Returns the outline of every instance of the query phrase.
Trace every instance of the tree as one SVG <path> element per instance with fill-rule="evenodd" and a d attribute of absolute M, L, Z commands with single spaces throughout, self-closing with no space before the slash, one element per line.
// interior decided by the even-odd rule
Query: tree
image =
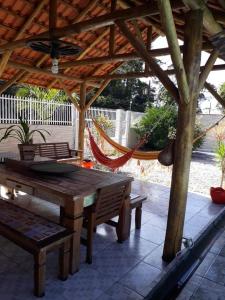
<path fill-rule="evenodd" d="M 64 91 L 55 89 L 48 89 L 36 86 L 26 85 L 21 85 L 16 92 L 16 96 L 24 98 L 25 97 L 29 97 L 33 98 L 38 99 L 41 101 L 52 101 L 61 103 L 69 101 L 68 100 L 68 98 Z"/>
<path fill-rule="evenodd" d="M 101 96 L 99 96 L 93 106 L 100 107 L 116 109 L 121 108 L 126 110 L 130 109 L 134 111 L 144 112 L 147 107 L 151 107 L 154 100 L 155 93 L 155 89 L 148 84 L 138 79 L 127 79 L 123 80 L 114 80 L 106 87 Z M 132 61 L 122 66 L 118 71 L 120 74 L 132 72 L 141 72 L 143 68 L 143 63 L 140 61 Z M 93 92 L 88 95 L 90 99 L 95 92 Z"/>
<path fill-rule="evenodd" d="M 159 107 L 154 107 L 147 109 L 144 115 L 136 126 L 135 125 L 135 130 L 140 137 L 147 135 L 149 135 L 148 140 L 143 147 L 152 150 L 160 150 L 164 149 L 173 134 L 173 138 L 175 138 L 174 134 L 176 134 L 177 114 L 177 107 L 173 105 L 166 105 Z M 201 136 L 203 132 L 202 129 L 198 123 L 195 124 L 194 138 Z M 198 139 L 193 146 L 194 150 L 201 146 L 201 145 L 205 137 L 201 137 L 203 138 Z"/>

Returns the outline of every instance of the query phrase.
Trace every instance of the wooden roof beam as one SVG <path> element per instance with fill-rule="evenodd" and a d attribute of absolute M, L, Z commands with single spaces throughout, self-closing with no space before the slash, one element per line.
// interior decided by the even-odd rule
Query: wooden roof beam
<path fill-rule="evenodd" d="M 131 44 L 134 48 L 148 65 L 149 65 L 149 67 L 159 79 L 165 87 L 172 95 L 177 102 L 179 102 L 179 95 L 178 90 L 174 84 L 167 75 L 156 62 L 155 59 L 150 56 L 145 46 L 142 42 L 137 39 L 129 29 L 126 24 L 122 21 L 117 21 L 116 23 L 121 31 Z"/>
<path fill-rule="evenodd" d="M 119 80 L 137 78 L 141 78 L 154 77 L 155 75 L 155 73 L 150 71 L 151 72 L 133 72 L 121 74 L 116 74 L 118 73 L 112 74 L 99 75 L 94 75 L 84 78 L 84 79 L 87 83 L 89 80 L 92 81 L 109 80 Z M 217 65 L 214 65 L 211 71 L 220 71 L 225 70 L 225 64 L 221 64 Z M 175 74 L 175 70 L 173 69 L 169 70 L 162 70 L 168 75 L 173 75 Z M 203 71 L 205 68 L 205 66 L 201 66 L 199 71 Z"/>
<path fill-rule="evenodd" d="M 109 64 L 119 62 L 124 62 L 132 60 L 138 60 L 143 59 L 135 52 L 129 52 L 131 53 L 117 54 L 109 56 L 105 56 L 88 58 L 81 60 L 77 59 L 73 61 L 64 62 L 59 64 L 59 69 L 71 68 L 74 67 L 90 65 L 101 64 Z M 170 55 L 169 48 L 160 48 L 156 49 L 148 50 L 149 55 L 153 57 L 158 57 L 163 56 Z M 203 46 L 203 50 L 208 51 L 212 49 L 212 45 L 210 44 L 206 44 Z M 180 46 L 181 53 L 183 50 L 183 46 Z"/>
<path fill-rule="evenodd" d="M 65 27 L 57 28 L 54 32 L 54 36 L 57 38 L 62 38 L 70 35 L 77 34 L 91 30 L 96 30 L 96 29 L 115 24 L 116 21 L 130 20 L 156 14 L 157 15 L 159 13 L 157 5 L 146 6 L 146 5 L 136 7 L 123 10 L 118 10 L 114 12 L 97 17 L 86 21 L 82 21 Z M 7 43 L 0 46 L 0 52 L 3 52 L 7 50 L 11 50 L 22 47 L 26 47 L 27 43 L 28 42 L 38 38 L 49 38 L 49 31 L 47 31 L 32 37 L 12 42 Z"/>
<path fill-rule="evenodd" d="M 8 65 L 14 68 L 30 72 L 31 73 L 37 73 L 50 76 L 59 79 L 61 79 L 75 81 L 79 83 L 83 83 L 84 80 L 73 76 L 68 76 L 63 74 L 57 73 L 59 74 L 53 74 L 52 72 L 39 68 L 26 65 L 12 61 L 9 60 Z M 91 86 L 95 87 L 99 87 L 99 85 L 91 82 L 87 83 Z"/>
<path fill-rule="evenodd" d="M 1 94 L 11 86 L 18 81 L 25 72 L 24 70 L 23 72 L 19 72 L 13 77 L 9 80 L 4 83 L 4 84 L 0 86 L 0 94 Z"/>

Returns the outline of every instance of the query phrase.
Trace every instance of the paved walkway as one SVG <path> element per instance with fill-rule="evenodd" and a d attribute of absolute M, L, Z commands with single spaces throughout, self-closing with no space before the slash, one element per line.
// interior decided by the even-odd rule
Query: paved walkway
<path fill-rule="evenodd" d="M 107 225 L 99 225 L 95 236 L 93 264 L 88 266 L 84 261 L 85 255 L 85 247 L 81 246 L 82 262 L 80 271 L 72 276 L 66 281 L 62 282 L 57 279 L 57 253 L 50 253 L 48 257 L 46 287 L 46 296 L 42 299 L 61 300 L 71 300 L 75 299 L 84 300 L 94 299 L 105 300 L 140 300 L 144 298 L 151 289 L 154 281 L 159 274 L 166 268 L 166 264 L 161 259 L 166 226 L 167 213 L 168 209 L 169 188 L 158 184 L 154 184 L 135 181 L 133 184 L 133 193 L 148 194 L 148 200 L 144 203 L 143 212 L 142 226 L 141 230 L 135 230 L 134 221 L 132 217 L 132 229 L 130 239 L 122 244 L 116 243 L 116 236 L 114 228 Z M 0 299 L 7 300 L 24 300 L 37 299 L 32 296 L 33 277 L 33 261 L 30 255 L 5 239 L 0 237 Z M 196 194 L 190 193 L 188 196 L 187 210 L 185 222 L 185 235 L 194 238 L 202 228 L 208 224 L 223 207 L 212 204 L 209 198 Z M 14 201 L 18 204 L 24 206 L 31 210 L 39 213 L 55 220 L 59 213 L 57 207 L 42 200 L 29 197 L 25 195 Z M 209 256 L 214 254 L 210 252 Z"/>

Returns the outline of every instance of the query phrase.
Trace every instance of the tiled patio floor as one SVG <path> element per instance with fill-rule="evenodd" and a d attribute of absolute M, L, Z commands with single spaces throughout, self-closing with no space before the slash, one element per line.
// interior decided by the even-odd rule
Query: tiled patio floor
<path fill-rule="evenodd" d="M 132 218 L 132 229 L 130 239 L 122 244 L 117 244 L 115 230 L 106 224 L 98 227 L 94 245 L 94 256 L 92 265 L 88 265 L 84 262 L 85 252 L 85 247 L 81 246 L 82 260 L 80 271 L 72 276 L 66 281 L 62 282 L 57 279 L 57 253 L 52 253 L 48 255 L 46 287 L 46 295 L 43 299 L 60 300 L 90 299 L 113 300 L 136 300 L 143 299 L 149 292 L 154 280 L 166 267 L 161 258 L 165 233 L 169 194 L 169 188 L 160 185 L 135 181 L 133 185 L 133 193 L 148 194 L 148 199 L 144 204 L 141 230 L 134 230 L 134 218 Z M 0 300 L 20 300 L 37 299 L 32 296 L 33 277 L 33 261 L 31 256 L 4 238 L 0 238 Z M 209 198 L 197 194 L 189 193 L 188 198 L 187 211 L 185 223 L 185 235 L 193 238 L 224 207 L 212 204 Z M 20 196 L 16 203 L 54 219 L 58 214 L 58 208 L 44 201 L 26 196 Z M 213 270 L 203 281 L 206 285 L 208 279 L 212 285 Z M 223 259 L 225 255 L 215 258 L 217 265 Z M 216 253 L 210 252 L 207 256 L 214 257 Z M 221 274 L 221 284 L 225 281 Z M 207 299 L 225 299 L 223 298 L 203 298 Z M 224 288 L 220 283 L 219 288 Z"/>

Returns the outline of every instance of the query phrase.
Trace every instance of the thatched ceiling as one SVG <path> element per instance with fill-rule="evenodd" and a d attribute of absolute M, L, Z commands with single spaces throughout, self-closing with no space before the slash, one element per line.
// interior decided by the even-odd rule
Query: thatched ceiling
<path fill-rule="evenodd" d="M 130 1 L 126 0 L 118 0 L 115 9 L 121 12 L 111 12 L 111 0 L 58 0 L 57 7 L 57 19 L 56 26 L 63 29 L 57 33 L 61 39 L 79 45 L 83 50 L 78 56 L 62 57 L 59 60 L 60 71 L 56 79 L 51 72 L 51 59 L 49 56 L 33 50 L 27 47 L 26 40 L 40 34 L 45 33 L 41 36 L 48 36 L 49 24 L 49 0 L 0 0 L 0 52 L 2 56 L 0 62 L 0 79 L 5 81 L 5 86 L 16 82 L 20 82 L 47 87 L 61 88 L 58 78 L 63 82 L 64 87 L 70 91 L 78 89 L 81 82 L 87 78 L 94 76 L 100 76 L 111 73 L 118 68 L 126 57 L 122 55 L 120 60 L 118 54 L 132 54 L 127 56 L 130 59 L 137 54 L 126 38 L 120 31 L 117 26 L 112 27 L 113 21 L 123 15 L 129 27 L 135 35 L 141 34 L 143 42 L 147 43 L 148 29 L 152 25 L 152 39 L 156 38 L 163 33 L 157 3 L 157 1 L 151 0 L 147 1 L 141 0 Z M 185 14 L 189 9 L 184 3 L 188 0 L 181 1 L 171 0 L 178 38 L 183 39 L 183 33 Z M 225 24 L 225 0 L 209 0 L 206 4 L 212 13 L 216 21 L 224 28 Z M 210 33 L 206 25 L 204 31 L 204 48 L 210 48 L 211 46 L 209 39 Z M 100 86 L 102 82 L 102 78 L 95 77 L 93 81 L 89 81 L 89 88 L 96 86 Z M 109 53 L 110 36 L 112 37 L 112 31 L 114 31 L 114 48 L 113 53 Z M 108 15 L 104 22 L 98 16 Z M 116 59 L 109 60 L 109 54 L 112 57 L 117 56 Z M 141 16 L 135 22 L 132 20 L 139 15 Z M 97 26 L 94 21 L 88 22 L 88 20 L 93 20 L 97 18 Z M 77 26 L 69 26 L 78 22 Z M 22 43 L 17 42 L 22 39 Z M 96 58 L 94 63 L 92 58 Z"/>

